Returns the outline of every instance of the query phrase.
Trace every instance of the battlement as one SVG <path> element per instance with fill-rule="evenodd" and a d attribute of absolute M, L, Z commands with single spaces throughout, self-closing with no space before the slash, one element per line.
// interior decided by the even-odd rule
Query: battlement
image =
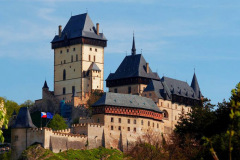
<path fill-rule="evenodd" d="M 83 127 L 87 126 L 94 127 L 102 127 L 103 125 L 104 124 L 96 123 L 81 123 L 77 124 L 73 124 L 72 126 L 73 128 L 76 127 Z"/>
<path fill-rule="evenodd" d="M 80 134 L 66 133 L 59 132 L 53 131 L 53 135 L 55 135 L 67 137 L 75 137 L 86 138 L 87 136 L 88 135 Z"/>

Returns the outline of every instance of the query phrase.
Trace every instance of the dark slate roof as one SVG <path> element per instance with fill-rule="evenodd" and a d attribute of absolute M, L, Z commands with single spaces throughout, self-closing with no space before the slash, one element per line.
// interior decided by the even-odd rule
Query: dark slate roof
<path fill-rule="evenodd" d="M 28 107 L 21 107 L 16 120 L 14 126 L 13 124 L 12 128 L 36 128 L 36 127 L 32 122 L 32 120 L 29 112 Z"/>
<path fill-rule="evenodd" d="M 49 88 L 47 84 L 46 80 L 45 80 L 43 88 Z"/>
<path fill-rule="evenodd" d="M 190 98 L 193 99 L 199 99 L 196 95 L 192 87 L 189 86 L 187 82 L 182 81 L 166 77 L 163 77 L 161 80 L 164 86 L 165 83 L 165 87 L 164 88 L 168 93 L 177 95 Z"/>
<path fill-rule="evenodd" d="M 70 39 L 78 38 L 80 37 L 84 37 L 101 40 L 107 40 L 104 35 L 103 33 L 99 33 L 99 36 L 93 23 L 88 14 L 89 13 L 83 13 L 85 14 L 75 15 L 77 16 L 72 16 L 66 25 L 62 32 L 62 34 L 60 38 L 57 34 L 54 38 L 51 43 L 59 42 L 60 41 L 64 41 L 65 38 Z"/>
<path fill-rule="evenodd" d="M 118 68 L 115 73 L 110 73 L 110 74 L 106 80 L 114 80 L 126 78 L 137 77 L 142 77 L 149 78 L 153 79 L 160 80 L 160 79 L 157 73 L 153 72 L 152 71 L 149 66 L 149 73 L 146 72 L 146 62 L 142 54 L 135 54 L 137 55 L 132 55 L 126 56 Z"/>
<path fill-rule="evenodd" d="M 196 74 L 194 73 L 192 81 L 191 86 L 195 92 L 196 93 L 196 97 L 201 98 L 202 96 L 199 85 L 197 79 Z"/>
<path fill-rule="evenodd" d="M 89 70 L 102 71 L 100 69 L 95 62 L 92 62 L 91 66 L 90 64 Z"/>
<path fill-rule="evenodd" d="M 148 98 L 140 96 L 128 94 L 124 94 L 108 92 L 107 93 L 103 93 L 105 94 L 94 104 L 93 103 L 93 107 L 98 106 L 103 106 L 107 105 L 114 106 L 128 107 L 133 108 L 138 108 L 142 109 L 151 110 L 157 112 L 162 112 L 152 100 Z"/>
<path fill-rule="evenodd" d="M 144 90 L 145 91 L 154 91 L 157 97 L 162 99 L 163 97 L 161 94 L 161 92 L 163 89 L 164 88 L 161 82 L 162 81 L 151 80 L 150 82 Z"/>
<path fill-rule="evenodd" d="M 160 80 L 162 81 L 151 80 L 147 87 L 144 90 L 144 92 L 150 91 L 154 91 L 158 97 L 158 98 L 163 99 L 168 99 L 168 100 L 172 99 L 172 94 L 176 95 L 199 100 L 200 97 L 196 95 L 196 94 L 193 88 L 189 86 L 187 82 L 182 81 L 166 77 L 164 77 Z"/>

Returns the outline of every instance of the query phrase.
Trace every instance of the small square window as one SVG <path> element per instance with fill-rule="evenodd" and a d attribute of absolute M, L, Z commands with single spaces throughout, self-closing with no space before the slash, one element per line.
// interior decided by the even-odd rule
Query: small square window
<path fill-rule="evenodd" d="M 134 128 L 134 132 L 136 132 L 136 128 Z"/>
<path fill-rule="evenodd" d="M 130 127 L 128 127 L 128 131 L 130 131 Z"/>
<path fill-rule="evenodd" d="M 121 123 L 121 118 L 119 118 L 119 123 Z"/>
<path fill-rule="evenodd" d="M 141 122 L 142 126 L 144 123 L 142 119 Z"/>
<path fill-rule="evenodd" d="M 73 51 L 75 51 L 75 48 L 73 48 Z"/>
<path fill-rule="evenodd" d="M 148 121 L 148 126 L 150 126 L 150 121 Z"/>
<path fill-rule="evenodd" d="M 97 49 L 95 49 L 95 52 L 97 52 Z"/>
<path fill-rule="evenodd" d="M 92 51 L 92 48 L 90 48 L 90 51 Z"/>
<path fill-rule="evenodd" d="M 111 126 L 111 130 L 115 129 L 113 128 L 115 127 Z"/>
<path fill-rule="evenodd" d="M 60 50 L 60 54 L 62 54 L 62 50 Z"/>
<path fill-rule="evenodd" d="M 130 124 L 130 119 L 128 119 L 128 124 Z"/>
<path fill-rule="evenodd" d="M 157 124 L 157 128 L 159 128 L 159 124 Z"/>
<path fill-rule="evenodd" d="M 114 118 L 112 116 L 111 118 L 111 122 L 114 122 Z"/>
<path fill-rule="evenodd" d="M 120 127 L 119 125 L 118 130 L 121 131 L 121 126 Z"/>

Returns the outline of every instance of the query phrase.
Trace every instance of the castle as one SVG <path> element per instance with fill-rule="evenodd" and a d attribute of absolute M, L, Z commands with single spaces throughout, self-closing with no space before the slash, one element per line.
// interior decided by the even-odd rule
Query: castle
<path fill-rule="evenodd" d="M 74 124 L 68 129 L 64 130 L 54 131 L 48 128 L 36 128 L 32 122 L 28 108 L 21 108 L 12 129 L 11 137 L 12 141 L 12 155 L 13 159 L 17 159 L 23 150 L 34 143 L 41 143 L 44 148 L 50 149 L 54 152 L 60 152 L 69 149 L 88 149 L 103 146 L 109 148 L 117 148 L 123 151 L 128 151 L 138 138 L 150 131 L 160 134 L 170 134 L 183 111 L 185 113 L 191 112 L 191 107 L 201 104 L 202 95 L 200 89 L 195 72 L 190 87 L 186 82 L 166 77 L 160 78 L 157 73 L 152 72 L 151 68 L 142 55 L 136 53 L 135 40 L 133 36 L 132 50 L 131 55 L 126 56 L 118 68 L 114 73 L 110 73 L 106 80 L 106 84 L 109 89 L 97 102 L 92 105 L 92 116 L 81 116 L 79 110 L 80 106 L 84 106 L 93 91 L 103 91 L 104 53 L 104 49 L 107 45 L 107 40 L 103 34 L 99 32 L 99 23 L 95 27 L 87 13 L 80 15 L 72 16 L 63 30 L 59 25 L 59 32 L 52 41 L 52 49 L 54 49 L 54 91 L 50 91 L 46 81 L 42 89 L 42 99 L 35 101 L 35 108 L 56 113 L 65 114 L 64 108 L 70 107 L 71 113 L 70 118 L 79 118 L 79 124 Z M 67 105 L 59 107 L 62 102 Z"/>

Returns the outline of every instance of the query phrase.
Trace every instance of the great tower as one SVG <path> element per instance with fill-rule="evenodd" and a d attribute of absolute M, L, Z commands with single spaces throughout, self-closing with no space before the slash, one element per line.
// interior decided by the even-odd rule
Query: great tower
<path fill-rule="evenodd" d="M 57 34 L 52 41 L 52 49 L 54 49 L 54 94 L 57 99 L 62 100 L 71 100 L 72 96 L 79 98 L 80 102 L 88 95 L 94 90 L 103 90 L 104 72 L 104 49 L 107 45 L 107 40 L 103 33 L 99 33 L 99 22 L 95 26 L 87 13 L 78 15 L 72 16 L 62 31 L 62 26 L 59 26 L 58 36 Z"/>

